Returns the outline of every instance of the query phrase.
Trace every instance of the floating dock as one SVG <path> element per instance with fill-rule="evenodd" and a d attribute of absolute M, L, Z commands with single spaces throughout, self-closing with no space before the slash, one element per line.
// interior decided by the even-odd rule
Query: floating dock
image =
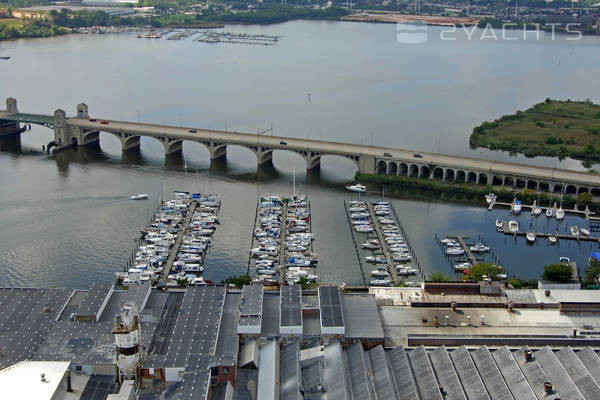
<path fill-rule="evenodd" d="M 375 214 L 373 206 L 371 202 L 365 202 L 368 210 L 369 210 L 371 220 L 375 229 L 383 254 L 387 262 L 389 272 L 394 284 L 394 286 L 398 286 L 400 283 L 396 269 L 393 264 L 387 244 L 383 235 L 381 231 L 380 224 Z"/>
<path fill-rule="evenodd" d="M 159 279 L 159 282 L 163 282 L 166 283 L 169 275 L 180 249 L 186 230 L 190 223 L 197 205 L 197 201 L 192 201 L 189 206 L 184 220 L 182 229 L 179 230 L 176 240 L 174 244 L 171 248 L 169 255 L 166 262 Z"/>
<path fill-rule="evenodd" d="M 595 213 L 590 210 L 587 205 L 584 210 L 579 210 L 576 205 L 574 209 L 562 209 L 567 213 L 583 216 L 587 221 L 600 221 L 600 217 L 592 217 Z M 493 199 L 488 206 L 488 211 L 491 211 L 495 206 L 499 206 L 508 207 L 510 210 L 517 200 L 517 198 L 514 198 L 512 203 L 502 202 L 496 201 L 497 197 L 495 195 Z M 558 208 L 557 204 L 555 201 L 551 207 L 547 206 L 546 207 L 540 206 L 543 214 L 550 207 L 553 211 L 553 215 L 555 215 Z M 533 210 L 537 205 L 537 200 L 533 200 L 535 201 L 529 205 L 525 204 L 521 204 L 522 209 L 530 209 L 533 215 Z"/>

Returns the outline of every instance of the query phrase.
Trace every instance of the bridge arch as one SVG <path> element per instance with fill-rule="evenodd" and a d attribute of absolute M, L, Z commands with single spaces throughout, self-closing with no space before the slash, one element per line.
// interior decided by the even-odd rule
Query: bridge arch
<path fill-rule="evenodd" d="M 527 183 L 527 188 L 533 190 L 537 190 L 538 186 L 538 185 L 537 181 L 533 180 L 528 180 Z"/>
<path fill-rule="evenodd" d="M 392 161 L 391 160 L 388 164 L 387 176 L 388 175 L 396 176 L 398 171 L 397 163 Z"/>
<path fill-rule="evenodd" d="M 445 170 L 444 179 L 446 181 L 454 181 L 455 177 L 455 172 L 453 169 L 449 168 Z"/>
<path fill-rule="evenodd" d="M 600 196 L 600 188 L 593 188 L 590 190 L 590 194 L 592 194 L 594 196 Z"/>
<path fill-rule="evenodd" d="M 550 190 L 550 184 L 547 182 L 540 182 L 538 186 L 538 190 L 544 192 L 549 192 Z"/>
<path fill-rule="evenodd" d="M 324 153 L 321 157 L 321 173 L 322 175 L 324 170 L 329 171 L 325 174 L 347 179 L 352 179 L 359 168 L 357 156 L 356 159 L 336 154 L 328 154 Z"/>
<path fill-rule="evenodd" d="M 379 160 L 377 164 L 377 168 L 376 173 L 379 174 L 386 174 L 387 172 L 387 165 L 386 161 L 382 160 Z"/>
<path fill-rule="evenodd" d="M 583 186 L 582 186 L 578 188 L 577 194 L 585 193 L 589 193 L 589 189 L 587 187 Z"/>
<path fill-rule="evenodd" d="M 404 163 L 400 163 L 398 169 L 398 175 L 401 176 L 405 177 L 408 176 L 408 165 Z"/>
<path fill-rule="evenodd" d="M 510 177 L 505 177 L 504 180 L 503 185 L 507 187 L 514 187 L 515 185 L 515 181 L 512 177 L 508 176 Z"/>
<path fill-rule="evenodd" d="M 503 177 L 499 175 L 494 175 L 492 178 L 492 182 L 490 183 L 494 186 L 502 186 L 503 184 Z"/>
<path fill-rule="evenodd" d="M 485 173 L 481 173 L 478 175 L 478 179 L 477 183 L 483 185 L 487 185 L 488 183 L 488 175 Z"/>
<path fill-rule="evenodd" d="M 456 182 L 463 183 L 466 181 L 466 176 L 465 171 L 461 170 L 457 170 L 456 172 L 455 179 Z"/>
<path fill-rule="evenodd" d="M 475 172 L 469 171 L 467 174 L 467 183 L 473 183 L 473 184 L 477 183 L 477 175 Z"/>
<path fill-rule="evenodd" d="M 443 180 L 444 174 L 444 170 L 440 167 L 435 167 L 433 170 L 432 178 L 435 179 Z"/>
<path fill-rule="evenodd" d="M 414 164 L 411 164 L 409 168 L 409 177 L 418 177 L 419 175 L 419 166 Z"/>
<path fill-rule="evenodd" d="M 429 166 L 425 165 L 422 165 L 420 168 L 419 173 L 419 177 L 422 178 L 429 178 L 431 173 Z"/>
<path fill-rule="evenodd" d="M 568 194 L 576 194 L 577 192 L 577 187 L 574 185 L 567 185 L 565 189 L 565 193 Z"/>
<path fill-rule="evenodd" d="M 556 184 L 555 183 L 553 192 L 556 193 L 562 193 L 564 190 L 564 188 L 562 184 Z"/>
<path fill-rule="evenodd" d="M 188 164 L 191 163 L 196 165 L 205 165 L 209 164 L 210 156 L 210 148 L 207 144 L 200 141 L 192 140 L 184 140 L 182 144 L 182 152 Z"/>
<path fill-rule="evenodd" d="M 515 182 L 515 187 L 518 188 L 525 188 L 526 186 L 526 181 L 523 179 L 517 178 Z"/>

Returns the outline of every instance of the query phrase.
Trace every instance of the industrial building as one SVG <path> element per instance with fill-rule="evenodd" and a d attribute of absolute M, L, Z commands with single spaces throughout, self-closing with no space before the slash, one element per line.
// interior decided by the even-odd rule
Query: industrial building
<path fill-rule="evenodd" d="M 152 290 L 148 285 L 133 285 L 127 290 L 119 290 L 111 285 L 96 284 L 86 291 L 67 289 L 0 289 L 0 384 L 7 390 L 26 390 L 15 386 L 23 378 L 36 382 L 26 389 L 41 399 L 159 399 L 482 399 L 600 399 L 600 358 L 596 351 L 600 343 L 600 291 L 514 290 L 483 284 L 427 284 L 422 288 L 372 288 L 369 293 L 345 293 L 337 286 L 321 286 L 316 290 L 303 292 L 299 286 L 285 286 L 278 290 L 267 290 L 259 284 L 236 289 L 223 286 L 195 286 L 173 291 Z"/>

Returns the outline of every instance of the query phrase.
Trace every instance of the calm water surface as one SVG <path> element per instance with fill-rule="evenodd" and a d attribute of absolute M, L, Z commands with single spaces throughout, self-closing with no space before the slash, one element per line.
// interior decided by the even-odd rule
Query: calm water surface
<path fill-rule="evenodd" d="M 474 125 L 549 98 L 599 99 L 600 38 L 587 37 L 577 42 L 548 39 L 508 42 L 469 40 L 457 33 L 455 42 L 440 41 L 440 28 L 429 28 L 429 42 L 417 45 L 397 43 L 395 25 L 318 22 L 293 22 L 269 27 L 230 27 L 226 30 L 283 35 L 279 45 L 271 47 L 208 45 L 191 41 L 141 40 L 129 35 L 72 36 L 0 43 L 0 52 L 12 56 L 10 61 L 0 63 L 0 74 L 5 77 L 0 84 L 2 97 L 15 96 L 22 111 L 49 113 L 60 106 L 72 115 L 78 102 L 87 102 L 92 116 L 253 132 L 274 125 L 274 134 L 409 148 L 580 169 L 580 161 L 516 158 L 504 153 L 468 149 L 468 136 Z M 39 151 L 52 137 L 51 130 L 36 127 L 22 136 L 22 152 L 5 143 L 0 162 L 0 286 L 88 286 L 91 282 L 112 280 L 125 263 L 163 188 L 219 192 L 223 198 L 222 223 L 207 261 L 206 278 L 216 280 L 245 271 L 256 202 L 261 193 L 291 192 L 294 169 L 300 191 L 310 195 L 320 263 L 318 272 L 325 282 L 363 283 L 363 275 L 356 258 L 342 202 L 350 197 L 342 185 L 351 180 L 356 168 L 351 162 L 334 157 L 324 157 L 321 172 L 305 175 L 303 159 L 287 152 L 275 152 L 274 168 L 257 170 L 254 155 L 244 148 L 230 147 L 226 163 L 210 164 L 207 150 L 198 144 L 185 142 L 183 153 L 190 171 L 185 175 L 182 158 L 165 158 L 159 141 L 142 137 L 141 152 L 121 157 L 120 142 L 110 134 L 101 134 L 101 148 L 72 150 L 52 159 Z M 544 265 L 568 255 L 583 266 L 594 245 L 563 242 L 553 248 L 540 241 L 533 246 L 495 232 L 494 219 L 507 217 L 507 210 L 488 211 L 483 207 L 398 198 L 393 201 L 425 273 L 436 270 L 450 273 L 450 264 L 434 241 L 434 236 L 458 233 L 486 240 L 511 274 L 536 278 Z M 537 231 L 555 231 L 556 223 L 541 216 L 536 223 Z M 570 216 L 557 227 L 560 232 L 584 220 Z M 133 202 L 127 199 L 133 193 L 152 193 L 149 201 Z M 529 214 L 518 217 L 523 227 L 529 226 Z"/>

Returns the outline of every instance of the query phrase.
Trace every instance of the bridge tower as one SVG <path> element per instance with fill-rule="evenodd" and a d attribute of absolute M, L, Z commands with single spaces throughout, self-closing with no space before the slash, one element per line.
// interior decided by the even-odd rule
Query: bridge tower
<path fill-rule="evenodd" d="M 5 137 L 13 137 L 18 136 L 20 141 L 20 133 L 26 129 L 21 127 L 18 122 L 12 122 L 0 119 L 0 138 Z M 6 99 L 6 112 L 12 114 L 17 114 L 18 112 L 16 99 L 10 97 Z"/>
<path fill-rule="evenodd" d="M 54 112 L 54 143 L 57 148 L 60 148 L 71 144 L 71 139 L 68 133 L 69 129 L 67 122 L 66 113 L 63 109 L 59 109 Z"/>
<path fill-rule="evenodd" d="M 74 146 L 82 146 L 98 142 L 99 140 L 99 131 L 93 130 L 89 130 L 69 124 L 64 110 L 60 109 L 54 112 L 54 136 L 57 149 L 62 149 Z M 76 118 L 89 119 L 88 108 L 85 103 L 80 103 L 77 107 L 77 111 Z"/>

